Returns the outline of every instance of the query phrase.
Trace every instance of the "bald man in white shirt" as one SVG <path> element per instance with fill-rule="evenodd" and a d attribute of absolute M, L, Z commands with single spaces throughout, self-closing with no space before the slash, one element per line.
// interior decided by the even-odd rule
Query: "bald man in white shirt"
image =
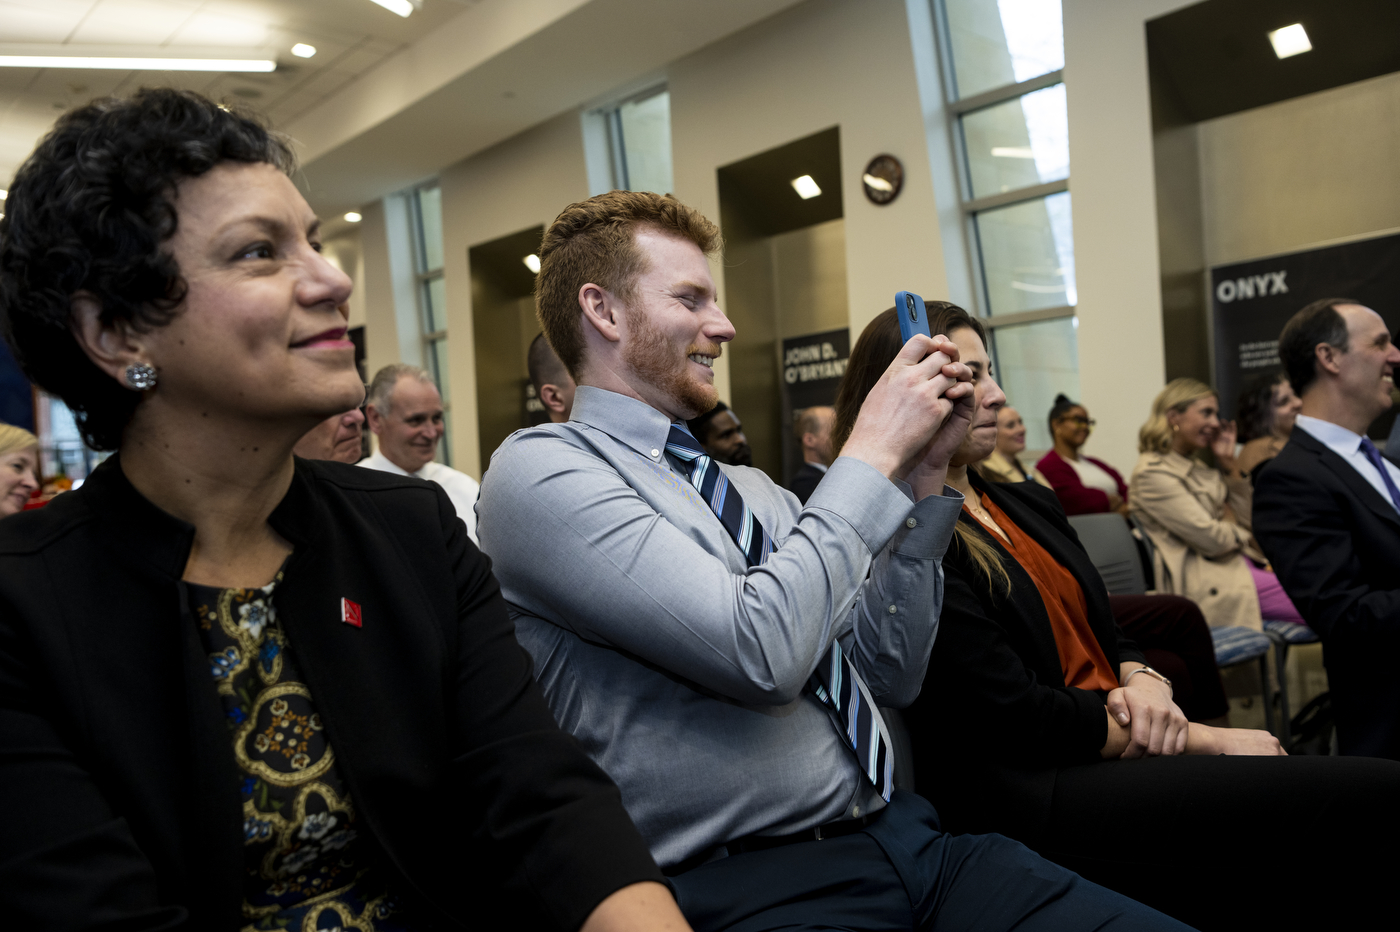
<path fill-rule="evenodd" d="M 360 466 L 436 482 L 447 493 L 473 542 L 477 542 L 475 506 L 481 487 L 472 477 L 434 460 L 439 442 L 445 431 L 443 406 L 439 392 L 429 373 L 420 367 L 396 363 L 378 370 L 371 384 L 366 404 L 366 416 L 371 431 L 378 439 L 378 449 L 374 454 L 360 462 Z"/>

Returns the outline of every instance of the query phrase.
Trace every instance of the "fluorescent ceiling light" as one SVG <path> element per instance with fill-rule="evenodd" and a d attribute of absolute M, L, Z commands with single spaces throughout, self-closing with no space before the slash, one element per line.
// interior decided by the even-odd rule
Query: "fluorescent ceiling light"
<path fill-rule="evenodd" d="M 1029 147 L 1011 147 L 999 146 L 991 148 L 991 155 L 995 157 L 1029 159 L 1035 158 L 1033 150 Z"/>
<path fill-rule="evenodd" d="M 73 69 L 186 71 L 209 72 L 247 72 L 266 73 L 276 70 L 275 58 L 263 49 L 240 53 L 229 48 L 87 45 L 37 44 L 0 44 L 0 67 Z"/>
<path fill-rule="evenodd" d="M 353 223 L 359 223 L 362 219 L 362 215 L 354 211 L 344 213 L 344 220 Z"/>
<path fill-rule="evenodd" d="M 1306 31 L 1301 23 L 1297 23 L 1269 32 L 1268 37 L 1278 58 L 1282 59 L 1310 51 L 1312 46 Z"/>
<path fill-rule="evenodd" d="M 523 258 L 523 262 L 532 274 L 538 274 L 540 270 L 540 260 L 537 254 L 532 254 Z"/>
<path fill-rule="evenodd" d="M 0 200 L 4 200 L 7 199 L 7 193 L 8 193 L 6 189 L 0 189 Z"/>
<path fill-rule="evenodd" d="M 863 183 L 872 189 L 884 192 L 893 192 L 894 188 L 893 184 L 888 180 L 867 173 L 862 176 Z"/>
<path fill-rule="evenodd" d="M 402 17 L 407 17 L 413 12 L 414 7 L 410 0 L 371 0 L 376 4 Z"/>
<path fill-rule="evenodd" d="M 815 181 L 810 175 L 804 175 L 794 179 L 789 183 L 799 195 L 804 200 L 819 196 L 822 192 L 820 188 Z"/>
<path fill-rule="evenodd" d="M 298 43 L 291 47 L 292 54 L 301 58 L 308 59 L 312 57 L 316 54 L 317 50 L 314 46 L 303 43 Z"/>

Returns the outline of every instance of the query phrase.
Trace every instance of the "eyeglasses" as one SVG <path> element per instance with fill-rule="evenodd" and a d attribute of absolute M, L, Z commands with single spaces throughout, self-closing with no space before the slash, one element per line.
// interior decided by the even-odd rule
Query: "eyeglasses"
<path fill-rule="evenodd" d="M 1086 427 L 1091 429 L 1096 426 L 1096 420 L 1077 416 L 1067 416 L 1060 419 L 1076 425 Z"/>

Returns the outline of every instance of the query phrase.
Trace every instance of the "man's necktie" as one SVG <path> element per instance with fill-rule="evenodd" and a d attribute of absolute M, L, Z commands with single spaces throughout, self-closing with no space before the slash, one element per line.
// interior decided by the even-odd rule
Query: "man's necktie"
<path fill-rule="evenodd" d="M 834 641 L 807 683 L 807 687 L 827 707 L 834 711 L 842 724 L 841 731 L 864 773 L 885 800 L 889 801 L 893 787 L 893 751 L 880 727 L 878 717 L 867 690 L 854 668 L 846 658 L 838 640 Z M 750 566 L 764 564 L 775 548 L 771 538 L 712 459 L 688 431 L 672 425 L 666 445 L 666 452 L 673 457 L 745 555 Z"/>
<path fill-rule="evenodd" d="M 1369 437 L 1362 436 L 1360 447 L 1361 451 L 1378 471 L 1388 492 L 1393 505 L 1400 511 L 1400 491 L 1390 476 L 1385 463 L 1378 450 Z"/>

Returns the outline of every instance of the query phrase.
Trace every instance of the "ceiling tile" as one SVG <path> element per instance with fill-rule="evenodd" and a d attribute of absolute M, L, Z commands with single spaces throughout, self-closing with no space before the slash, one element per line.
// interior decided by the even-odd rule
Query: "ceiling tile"
<path fill-rule="evenodd" d="M 172 46 L 184 45 L 262 47 L 269 41 L 270 34 L 267 24 L 256 19 L 225 16 L 201 11 L 188 19 L 169 40 Z"/>
<path fill-rule="evenodd" d="M 72 35 L 71 44 L 132 44 L 155 45 L 164 43 L 191 17 L 198 5 L 178 0 L 101 0 Z"/>
<path fill-rule="evenodd" d="M 61 43 L 71 34 L 97 0 L 3 0 L 0 4 L 0 42 L 9 43 L 28 42 Z"/>
<path fill-rule="evenodd" d="M 377 49 L 358 48 L 335 60 L 332 67 L 339 72 L 358 75 L 363 73 L 381 62 L 390 53 Z"/>

